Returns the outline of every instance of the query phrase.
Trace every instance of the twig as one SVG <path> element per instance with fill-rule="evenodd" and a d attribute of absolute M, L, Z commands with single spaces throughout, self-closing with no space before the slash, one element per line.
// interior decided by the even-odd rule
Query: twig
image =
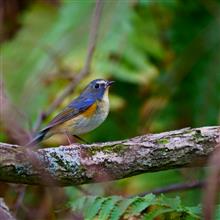
<path fill-rule="evenodd" d="M 215 205 L 218 199 L 218 195 L 220 191 L 220 161 L 220 144 L 218 144 L 215 150 L 210 157 L 208 164 L 209 168 L 210 166 L 209 174 L 204 190 L 203 207 L 204 219 L 210 220 L 214 219 L 215 213 Z"/>
<path fill-rule="evenodd" d="M 91 195 L 91 193 L 87 190 L 82 187 L 82 186 L 77 185 L 73 186 L 83 194 L 86 195 Z"/>
<path fill-rule="evenodd" d="M 49 109 L 45 112 L 40 113 L 37 119 L 33 130 L 34 130 L 35 133 L 39 128 L 41 124 L 54 110 L 65 98 L 67 96 L 72 92 L 81 79 L 83 79 L 89 72 L 93 54 L 94 54 L 97 39 L 100 20 L 103 5 L 103 1 L 101 0 L 97 0 L 96 2 L 96 6 L 93 15 L 93 17 L 90 32 L 89 42 L 87 55 L 83 69 L 80 72 L 72 81 L 69 85 L 63 92 L 52 104 Z M 19 193 L 18 198 L 15 205 L 15 209 L 16 211 L 21 204 L 25 193 L 25 191 L 26 187 L 23 187 Z"/>
<path fill-rule="evenodd" d="M 52 175 L 50 173 L 45 167 L 45 165 L 36 155 L 35 151 L 32 150 L 34 149 L 24 148 L 24 151 L 26 155 L 25 157 L 30 159 L 29 160 L 33 169 L 41 174 L 38 178 L 41 179 L 42 182 L 47 182 L 47 184 L 52 185 L 54 185 L 54 179 Z M 25 195 L 26 190 L 26 186 L 24 185 L 20 188 L 14 207 L 15 216 L 17 213 L 17 212 L 22 205 L 23 199 Z M 24 208 L 24 207 L 25 206 L 21 207 Z"/>
<path fill-rule="evenodd" d="M 57 99 L 56 98 L 47 111 L 40 114 L 37 120 L 33 130 L 36 131 L 38 130 L 42 122 L 43 121 L 57 108 L 68 95 L 72 93 L 79 82 L 85 77 L 89 74 L 92 58 L 95 51 L 96 44 L 98 35 L 98 31 L 100 22 L 100 19 L 104 2 L 103 0 L 97 0 L 96 3 L 95 9 L 94 9 L 90 32 L 89 39 L 87 54 L 85 61 L 85 64 L 83 68 L 76 76 L 69 85 Z"/>
<path fill-rule="evenodd" d="M 22 144 L 26 143 L 30 136 L 28 132 L 26 132 L 22 125 L 21 120 L 26 121 L 27 119 L 25 115 L 19 110 L 17 106 L 13 104 L 8 96 L 4 87 L 4 83 L 0 78 L 0 123 L 2 127 L 6 132 L 9 139 L 14 142 L 18 144 Z"/>
<path fill-rule="evenodd" d="M 0 219 L 3 220 L 16 220 L 12 215 L 9 210 L 9 209 L 6 205 L 3 199 L 1 197 L 0 199 Z"/>
<path fill-rule="evenodd" d="M 182 183 L 174 184 L 159 188 L 157 188 L 153 190 L 145 192 L 138 194 L 137 196 L 141 196 L 141 197 L 151 193 L 156 194 L 167 193 L 179 191 L 195 189 L 196 188 L 200 188 L 204 186 L 205 182 L 204 180 L 199 181 L 198 179 L 197 181 Z M 134 196 L 129 196 L 132 197 L 136 196 L 136 195 L 132 195 Z"/>
<path fill-rule="evenodd" d="M 14 208 L 14 215 L 16 215 L 19 208 L 20 208 L 21 204 L 22 204 L 26 189 L 27 186 L 26 185 L 22 185 L 18 192 L 17 198 L 14 205 L 13 210 Z"/>

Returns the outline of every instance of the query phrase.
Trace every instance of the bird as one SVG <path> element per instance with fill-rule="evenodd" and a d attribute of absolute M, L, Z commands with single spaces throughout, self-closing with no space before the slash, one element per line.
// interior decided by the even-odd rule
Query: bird
<path fill-rule="evenodd" d="M 66 134 L 69 142 L 70 142 L 70 135 L 75 137 L 81 140 L 84 140 L 77 135 L 79 135 L 87 133 L 95 129 L 103 123 L 107 117 L 109 113 L 109 106 L 110 108 L 109 99 L 109 87 L 115 82 L 103 79 L 95 79 L 88 84 L 78 97 L 71 101 L 69 105 L 65 107 L 62 111 L 51 120 L 46 127 L 39 131 L 37 134 L 27 145 L 35 145 L 48 138 L 56 134 Z"/>

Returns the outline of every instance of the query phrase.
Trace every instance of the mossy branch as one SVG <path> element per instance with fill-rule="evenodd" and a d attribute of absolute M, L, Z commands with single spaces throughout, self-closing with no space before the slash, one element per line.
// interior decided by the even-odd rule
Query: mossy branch
<path fill-rule="evenodd" d="M 56 185 L 63 186 L 74 185 L 120 179 L 131 176 L 147 172 L 153 172 L 175 168 L 201 166 L 205 165 L 206 159 L 220 142 L 220 126 L 206 127 L 192 129 L 188 128 L 156 134 L 149 134 L 125 140 L 101 143 L 95 143 L 90 145 L 76 144 L 54 148 L 41 149 L 34 151 L 21 146 L 0 143 L 0 181 L 38 185 Z"/>

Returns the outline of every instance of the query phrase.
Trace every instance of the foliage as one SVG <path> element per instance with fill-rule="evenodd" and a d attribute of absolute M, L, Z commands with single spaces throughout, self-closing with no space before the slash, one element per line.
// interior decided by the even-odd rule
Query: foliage
<path fill-rule="evenodd" d="M 110 92 L 111 109 L 109 117 L 99 128 L 83 137 L 90 142 L 123 139 L 150 132 L 155 133 L 189 126 L 193 127 L 215 125 L 220 123 L 220 55 L 219 0 L 209 2 L 197 0 L 187 0 L 151 1 L 145 0 L 133 1 L 115 0 L 105 2 L 101 20 L 98 40 L 89 76 L 81 81 L 74 92 L 51 114 L 51 118 L 76 96 L 89 81 L 95 78 L 109 78 L 116 81 Z M 0 141 L 16 143 L 20 130 L 16 129 L 15 136 L 11 135 L 15 122 L 20 121 L 20 128 L 29 132 L 32 128 L 39 113 L 48 109 L 50 105 L 82 68 L 84 64 L 87 51 L 89 32 L 95 1 L 68 1 L 64 0 L 48 1 L 36 1 L 27 1 L 29 6 L 19 13 L 18 21 L 22 24 L 14 36 L 1 44 L 1 73 L 7 96 L 12 104 L 11 112 L 19 112 L 14 122 L 4 125 L 0 124 Z M 24 197 L 24 203 L 18 211 L 19 219 L 33 219 L 32 211 L 36 214 L 36 219 L 56 219 L 53 211 L 55 207 L 62 205 L 71 199 L 71 206 L 80 210 L 90 217 L 98 216 L 103 219 L 138 213 L 144 218 L 149 219 L 159 215 L 165 220 L 170 213 L 174 219 L 181 219 L 181 215 L 187 214 L 189 219 L 201 214 L 191 208 L 201 203 L 202 194 L 201 189 L 172 193 L 173 198 L 178 195 L 181 199 L 170 199 L 163 196 L 158 198 L 152 195 L 141 198 L 137 197 L 127 199 L 117 196 L 102 196 L 106 195 L 132 195 L 174 183 L 184 182 L 188 180 L 201 179 L 205 177 L 206 170 L 201 169 L 191 170 L 174 170 L 145 174 L 106 184 L 93 184 L 82 188 L 98 197 L 82 197 L 80 191 L 73 187 L 66 189 L 48 189 L 28 187 Z M 15 206 L 18 195 L 18 188 L 1 183 L 0 191 L 10 208 Z M 65 138 L 59 136 L 50 139 L 46 146 L 57 146 L 66 142 Z M 58 214 L 57 219 L 70 219 L 67 213 Z M 10 113 L 6 121 L 13 117 Z"/>
<path fill-rule="evenodd" d="M 96 196 L 84 196 L 78 199 L 73 201 L 70 205 L 74 211 L 82 211 L 84 219 L 98 219 L 103 220 L 107 219 L 111 220 L 126 219 L 132 219 L 132 217 L 136 217 L 137 219 L 141 219 L 152 220 L 156 218 L 161 219 L 200 219 L 201 215 L 201 211 L 200 207 L 189 207 L 183 206 L 181 202 L 179 197 L 173 198 L 169 198 L 162 195 L 158 197 L 152 194 L 147 195 L 143 197 L 124 198 L 119 196 L 100 197 Z"/>

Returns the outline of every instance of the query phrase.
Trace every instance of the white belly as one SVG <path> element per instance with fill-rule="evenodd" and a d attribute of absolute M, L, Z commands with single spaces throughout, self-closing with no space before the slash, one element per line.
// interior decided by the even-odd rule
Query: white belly
<path fill-rule="evenodd" d="M 108 100 L 98 101 L 96 112 L 95 112 L 92 117 L 77 116 L 77 118 L 75 118 L 75 121 L 73 125 L 69 127 L 71 133 L 74 135 L 78 135 L 86 133 L 93 130 L 102 124 L 106 118 L 109 112 L 109 102 Z"/>

